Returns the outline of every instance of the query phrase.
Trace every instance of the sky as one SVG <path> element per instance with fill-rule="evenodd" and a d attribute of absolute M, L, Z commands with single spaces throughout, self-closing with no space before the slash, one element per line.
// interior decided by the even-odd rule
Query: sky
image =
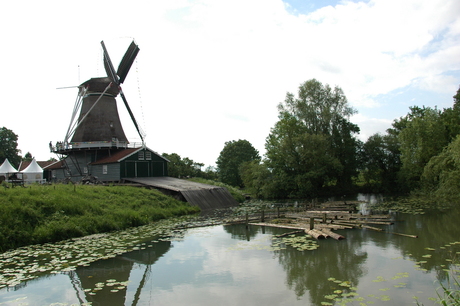
<path fill-rule="evenodd" d="M 206 0 L 109 1 L 5 1 L 1 5 L 1 19 L 0 78 L 2 89 L 0 127 L 6 127 L 18 135 L 18 147 L 23 157 L 28 151 L 38 160 L 47 160 L 55 155 L 49 152 L 48 143 L 64 140 L 77 96 L 76 86 L 93 77 L 105 76 L 100 42 L 104 40 L 115 68 L 132 40 L 139 45 L 140 51 L 122 87 L 137 120 L 146 134 L 146 146 L 159 153 L 175 153 L 212 167 L 227 141 L 247 139 L 263 157 L 265 140 L 278 118 L 277 105 L 285 99 L 287 91 L 296 94 L 300 84 L 313 78 L 325 84 L 342 88 L 350 105 L 358 111 L 350 120 L 360 127 L 359 139 L 363 141 L 375 133 L 385 133 L 393 121 L 407 114 L 410 106 L 446 108 L 453 106 L 453 97 L 460 85 L 460 6 L 459 0 L 380 0 L 360 1 L 314 0 Z M 140 142 L 139 137 L 120 98 L 118 106 L 124 130 L 131 142 Z"/>

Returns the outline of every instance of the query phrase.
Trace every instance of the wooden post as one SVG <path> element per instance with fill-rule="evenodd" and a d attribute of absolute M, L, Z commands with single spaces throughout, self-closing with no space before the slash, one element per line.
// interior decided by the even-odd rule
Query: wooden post
<path fill-rule="evenodd" d="M 247 212 L 245 216 L 246 221 L 245 222 L 246 224 L 246 228 L 248 228 L 249 219 L 248 214 Z"/>
<path fill-rule="evenodd" d="M 326 223 L 327 218 L 327 214 L 325 213 L 324 212 L 323 217 L 322 223 Z"/>
<path fill-rule="evenodd" d="M 314 218 L 312 217 L 310 217 L 310 230 L 313 230 L 314 228 Z"/>
<path fill-rule="evenodd" d="M 265 222 L 265 214 L 264 209 L 262 209 L 261 216 L 261 222 Z"/>
<path fill-rule="evenodd" d="M 280 208 L 278 205 L 277 210 L 277 217 L 280 218 Z"/>

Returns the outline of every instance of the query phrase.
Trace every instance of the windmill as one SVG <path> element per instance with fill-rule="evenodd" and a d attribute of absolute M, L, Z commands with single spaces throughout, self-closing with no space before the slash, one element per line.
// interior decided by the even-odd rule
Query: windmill
<path fill-rule="evenodd" d="M 104 42 L 101 41 L 104 65 L 108 77 L 98 77 L 89 79 L 78 86 L 79 90 L 68 129 L 63 142 L 57 142 L 55 146 L 50 143 L 51 150 L 59 155 L 61 160 L 63 160 L 69 176 L 83 176 L 88 175 L 87 165 L 99 158 L 109 156 L 118 151 L 131 147 L 122 127 L 115 98 L 120 95 L 135 127 L 142 141 L 142 146 L 145 147 L 144 139 L 145 135 L 139 126 L 132 112 L 125 95 L 121 87 L 140 49 L 133 40 L 121 60 L 117 70 L 115 70 Z"/>

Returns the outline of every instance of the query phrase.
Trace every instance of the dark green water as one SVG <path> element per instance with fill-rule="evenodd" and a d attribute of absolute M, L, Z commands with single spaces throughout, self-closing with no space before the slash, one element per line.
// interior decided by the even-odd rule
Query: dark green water
<path fill-rule="evenodd" d="M 171 239 L 148 241 L 138 249 L 107 260 L 100 260 L 71 271 L 43 275 L 38 278 L 0 289 L 0 305 L 78 305 L 82 304 L 114 306 L 119 305 L 343 305 L 414 305 L 417 299 L 426 306 L 435 304 L 429 297 L 435 297 L 439 279 L 445 279 L 446 270 L 453 270 L 452 260 L 460 254 L 460 229 L 458 210 L 445 213 L 429 213 L 422 215 L 398 214 L 394 225 L 382 226 L 386 231 L 418 235 L 418 239 L 368 230 L 355 229 L 338 231 L 347 238 L 340 241 L 330 239 L 318 241 L 319 248 L 312 251 L 299 251 L 295 248 L 281 243 L 281 248 L 274 245 L 273 236 L 286 232 L 286 230 L 252 226 L 248 229 L 239 225 L 225 226 L 221 225 L 187 230 L 181 239 Z"/>

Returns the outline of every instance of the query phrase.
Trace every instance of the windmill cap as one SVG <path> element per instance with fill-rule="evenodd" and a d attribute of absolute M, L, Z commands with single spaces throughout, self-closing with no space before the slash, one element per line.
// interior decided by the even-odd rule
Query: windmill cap
<path fill-rule="evenodd" d="M 92 78 L 79 85 L 80 91 L 80 93 L 82 93 L 84 88 L 87 88 L 86 94 L 97 93 L 103 93 L 107 87 L 111 82 L 110 78 L 106 77 L 100 77 L 98 78 Z M 117 85 L 113 83 L 110 87 L 106 92 L 106 93 L 115 97 L 119 94 L 119 89 Z"/>

